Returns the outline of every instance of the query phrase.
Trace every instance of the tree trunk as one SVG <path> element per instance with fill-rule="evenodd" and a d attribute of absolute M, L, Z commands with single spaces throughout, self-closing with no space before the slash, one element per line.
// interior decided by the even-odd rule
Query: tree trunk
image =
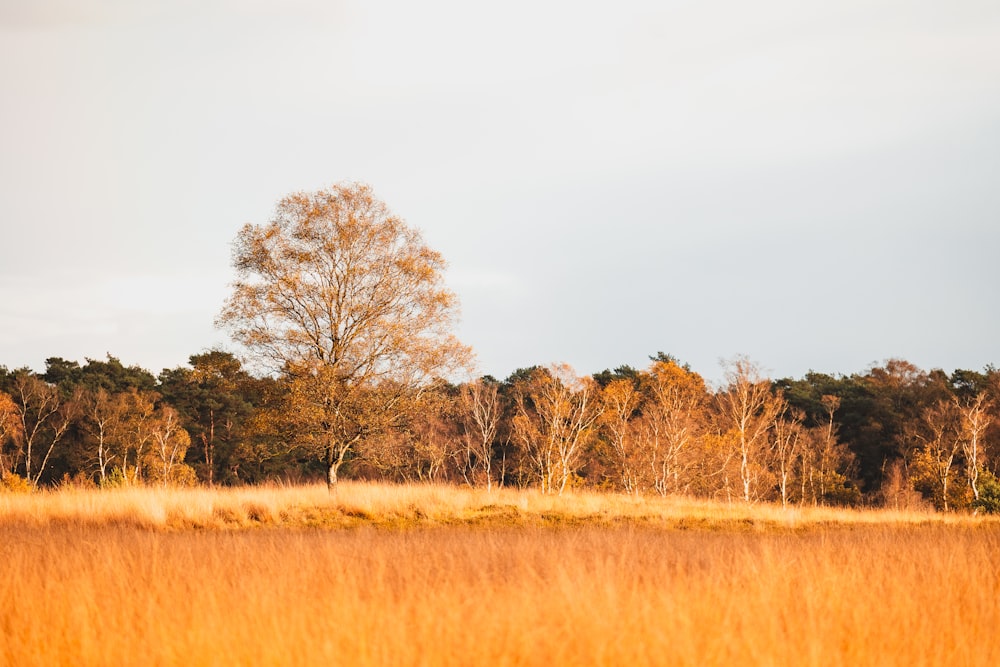
<path fill-rule="evenodd" d="M 214 486 L 214 453 L 215 429 L 214 410 L 210 410 L 209 414 L 210 418 L 208 438 L 203 440 L 205 447 L 205 455 L 209 488 Z"/>
<path fill-rule="evenodd" d="M 335 462 L 328 463 L 328 470 L 327 479 L 328 491 L 331 495 L 337 493 L 338 475 L 338 469 L 339 465 Z"/>
<path fill-rule="evenodd" d="M 335 493 L 337 488 L 338 474 L 336 460 L 334 456 L 334 445 L 331 441 L 326 447 L 325 452 L 325 461 L 327 469 L 327 481 L 328 491 L 331 495 Z"/>
<path fill-rule="evenodd" d="M 743 490 L 743 498 L 745 503 L 750 503 L 751 499 L 750 487 L 751 483 L 748 446 L 741 436 L 741 464 L 740 471 Z"/>
<path fill-rule="evenodd" d="M 339 469 L 343 464 L 347 454 L 351 447 L 352 443 L 342 444 L 331 442 L 326 449 L 327 480 L 328 490 L 330 494 L 336 494 L 338 482 Z"/>

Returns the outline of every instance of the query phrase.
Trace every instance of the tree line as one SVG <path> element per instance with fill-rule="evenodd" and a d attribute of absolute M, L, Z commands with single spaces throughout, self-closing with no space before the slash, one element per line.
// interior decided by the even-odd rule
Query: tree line
<path fill-rule="evenodd" d="M 821 505 L 930 506 L 944 511 L 992 508 L 996 499 L 1000 441 L 1000 370 L 924 371 L 900 359 L 851 375 L 808 374 L 802 379 L 768 380 L 751 360 L 739 358 L 727 363 L 724 382 L 717 389 L 670 355 L 658 353 L 643 370 L 625 366 L 588 376 L 577 375 L 565 364 L 519 369 L 501 381 L 489 376 L 458 384 L 437 380 L 397 400 L 393 414 L 374 424 L 343 453 L 342 470 L 352 478 L 538 488 L 556 494 L 571 488 L 603 489 L 633 494 L 680 494 L 731 501 Z M 154 374 L 111 357 L 78 363 L 53 356 L 42 373 L 0 367 L 0 468 L 6 488 L 72 483 L 87 486 L 252 484 L 269 480 L 321 480 L 327 472 L 322 411 L 313 410 L 295 374 L 257 376 L 248 372 L 233 353 L 212 351 L 192 356 L 188 365 Z"/>
<path fill-rule="evenodd" d="M 647 368 L 621 367 L 584 377 L 562 364 L 521 368 L 502 381 L 491 377 L 456 384 L 446 379 L 470 376 L 472 351 L 453 336 L 459 301 L 444 283 L 445 260 L 364 184 L 342 183 L 320 191 L 292 193 L 280 201 L 267 224 L 245 224 L 233 242 L 232 261 L 237 277 L 216 321 L 242 349 L 254 373 L 230 352 L 210 351 L 190 357 L 190 365 L 154 374 L 111 358 L 79 362 L 48 358 L 44 373 L 0 367 L 0 478 L 6 488 L 29 488 L 65 482 L 98 486 L 256 483 L 275 478 L 297 481 L 323 476 L 332 491 L 342 474 L 371 479 L 536 487 L 549 494 L 584 487 L 638 494 L 682 494 L 733 501 L 844 505 L 933 506 L 942 510 L 1000 510 L 1000 414 L 1000 374 L 996 369 L 925 372 L 903 360 L 892 360 L 858 375 L 834 376 L 812 373 L 801 379 L 770 380 L 746 357 L 728 361 L 722 386 L 713 388 L 677 358 L 658 352 Z"/>

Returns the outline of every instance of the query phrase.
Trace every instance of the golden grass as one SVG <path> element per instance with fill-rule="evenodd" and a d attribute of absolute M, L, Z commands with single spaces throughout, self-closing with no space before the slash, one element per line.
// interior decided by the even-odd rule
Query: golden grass
<path fill-rule="evenodd" d="M 1000 525 L 975 517 L 719 505 L 684 499 L 645 499 L 587 494 L 553 498 L 534 493 L 344 484 L 334 498 L 322 487 L 174 491 L 56 492 L 0 498 L 0 665 L 699 665 L 988 665 L 1000 660 Z"/>
<path fill-rule="evenodd" d="M 312 531 L 297 530 L 177 532 L 65 525 L 0 527 L 0 558 L 6 569 L 0 584 L 0 664 L 11 665 L 476 665 L 987 665 L 1000 660 L 997 555 L 1000 550 L 1000 532 L 950 526 L 844 529 L 778 534 L 684 531 L 639 528 L 499 529 Z"/>
<path fill-rule="evenodd" d="M 634 524 L 686 529 L 804 529 L 817 526 L 906 524 L 965 525 L 1000 524 L 999 518 L 928 512 L 781 506 L 764 504 L 724 503 L 682 497 L 658 498 L 587 492 L 553 496 L 530 490 L 501 489 L 492 491 L 439 485 L 391 485 L 345 481 L 332 496 L 323 485 L 177 489 L 137 488 L 98 491 L 67 488 L 30 494 L 0 494 L 0 524 L 23 524 L 39 526 L 58 524 L 112 525 L 156 529 L 236 529 L 260 526 L 346 528 L 368 525 L 391 528 L 467 525 L 493 526 L 611 525 Z"/>

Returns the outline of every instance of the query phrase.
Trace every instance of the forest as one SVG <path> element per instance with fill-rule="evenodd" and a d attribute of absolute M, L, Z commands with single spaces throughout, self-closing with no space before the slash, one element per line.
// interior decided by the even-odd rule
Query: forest
<path fill-rule="evenodd" d="M 983 371 L 925 371 L 899 358 L 851 375 L 808 374 L 803 378 L 766 379 L 752 361 L 741 357 L 728 363 L 723 385 L 714 389 L 686 365 L 661 351 L 642 370 L 626 366 L 582 377 L 565 365 L 531 366 L 500 380 L 488 376 L 458 385 L 438 380 L 409 395 L 343 453 L 342 474 L 356 479 L 439 482 L 482 487 L 536 487 L 551 494 L 579 488 L 639 494 L 684 495 L 729 501 L 935 509 L 943 511 L 997 511 L 1000 498 L 996 464 L 1000 462 L 1000 371 L 990 366 Z M 191 356 L 188 365 L 153 373 L 114 358 L 76 362 L 52 356 L 42 372 L 0 367 L 0 468 L 6 490 L 65 484 L 104 487 L 135 485 L 233 485 L 322 479 L 327 468 L 310 419 L 323 419 L 303 407 L 295 376 L 254 375 L 230 352 L 215 350 Z"/>
<path fill-rule="evenodd" d="M 108 355 L 105 360 L 48 358 L 43 372 L 0 367 L 0 472 L 3 489 L 29 489 L 63 484 L 102 487 L 254 484 L 277 480 L 289 483 L 325 479 L 332 492 L 343 474 L 355 479 L 534 488 L 551 495 L 578 488 L 751 502 L 1000 512 L 1000 370 L 925 371 L 899 358 L 851 375 L 808 374 L 803 378 L 769 379 L 752 359 L 740 356 L 724 363 L 724 380 L 714 388 L 680 359 L 659 351 L 644 369 L 624 365 L 587 376 L 564 364 L 522 367 L 503 380 L 487 376 L 473 380 L 473 351 L 453 336 L 459 302 L 444 282 L 445 260 L 363 183 L 341 183 L 321 191 L 292 193 L 279 202 L 269 223 L 243 225 L 231 248 L 237 278 L 217 320 L 245 354 L 211 350 L 190 356 L 188 365 L 153 373 Z"/>

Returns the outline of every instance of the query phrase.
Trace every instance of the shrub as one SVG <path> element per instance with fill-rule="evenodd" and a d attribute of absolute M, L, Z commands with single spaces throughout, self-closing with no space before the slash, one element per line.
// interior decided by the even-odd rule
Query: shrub
<path fill-rule="evenodd" d="M 136 486 L 134 476 L 123 470 L 119 467 L 114 467 L 104 478 L 99 481 L 100 488 L 122 488 Z"/>
<path fill-rule="evenodd" d="M 0 492 L 25 493 L 29 493 L 34 490 L 34 486 L 27 480 L 15 474 L 5 471 L 0 474 Z"/>
<path fill-rule="evenodd" d="M 997 477 L 990 473 L 984 473 L 980 476 L 979 483 L 979 498 L 971 504 L 974 510 L 989 514 L 1000 514 L 1000 481 Z"/>
<path fill-rule="evenodd" d="M 862 498 L 860 490 L 850 481 L 844 476 L 838 473 L 832 473 L 829 477 L 829 482 L 832 482 L 823 495 L 823 500 L 824 504 L 848 507 L 856 507 L 861 504 Z"/>

